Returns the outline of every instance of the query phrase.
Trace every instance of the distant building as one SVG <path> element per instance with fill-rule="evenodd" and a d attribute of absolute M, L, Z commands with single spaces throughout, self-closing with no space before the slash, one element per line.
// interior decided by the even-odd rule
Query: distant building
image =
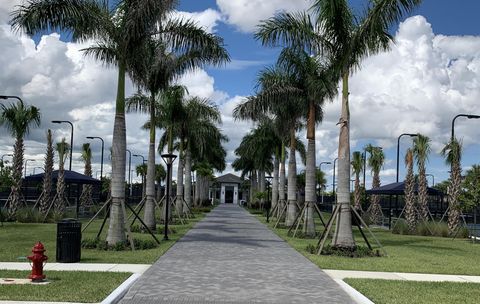
<path fill-rule="evenodd" d="M 217 200 L 222 204 L 239 204 L 241 200 L 247 200 L 248 194 L 248 190 L 242 189 L 242 185 L 244 184 L 244 180 L 233 174 L 229 173 L 222 176 L 216 178 L 212 185 L 210 189 L 210 198 Z"/>

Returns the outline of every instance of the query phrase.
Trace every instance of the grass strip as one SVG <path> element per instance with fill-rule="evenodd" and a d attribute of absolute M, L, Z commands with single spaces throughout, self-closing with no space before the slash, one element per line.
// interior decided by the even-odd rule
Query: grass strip
<path fill-rule="evenodd" d="M 474 283 L 450 282 L 429 282 L 409 281 L 370 279 L 345 279 L 344 281 L 367 297 L 376 304 L 396 304 L 409 303 L 424 304 L 428 303 L 443 304 L 458 303 L 473 304 L 479 302 L 480 294 L 480 284 Z"/>
<path fill-rule="evenodd" d="M 51 301 L 74 302 L 82 302 L 89 303 L 100 302 L 104 299 L 116 288 L 129 277 L 132 273 L 127 273 L 68 271 L 46 271 L 47 279 L 52 282 L 47 285 L 0 285 L 0 300 L 21 301 Z M 31 273 L 27 271 L 0 270 L 0 277 L 5 278 L 26 278 Z"/>

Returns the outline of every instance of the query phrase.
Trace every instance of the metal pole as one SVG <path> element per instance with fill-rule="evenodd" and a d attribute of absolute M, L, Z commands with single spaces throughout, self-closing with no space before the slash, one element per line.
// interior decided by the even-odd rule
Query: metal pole
<path fill-rule="evenodd" d="M 129 192 L 129 197 L 133 196 L 132 195 L 132 191 L 131 178 L 131 151 L 128 149 L 125 150 L 129 153 L 129 159 L 128 176 Z"/>
<path fill-rule="evenodd" d="M 336 166 L 336 162 L 338 159 L 339 158 L 335 158 L 333 164 L 333 178 L 332 185 L 333 187 L 332 192 L 333 190 L 334 203 L 336 202 L 335 193 L 335 182 Z"/>
<path fill-rule="evenodd" d="M 397 139 L 397 147 L 396 164 L 396 181 L 398 184 L 399 180 L 399 156 L 400 140 L 402 136 L 407 136 L 414 137 L 418 136 L 418 134 L 408 133 L 402 133 Z"/>
<path fill-rule="evenodd" d="M 165 214 L 164 219 L 165 223 L 164 234 L 164 240 L 168 240 L 168 229 L 169 215 L 170 195 L 170 183 L 167 181 L 166 202 Z M 170 180 L 171 174 L 171 163 L 167 163 L 167 180 Z"/>
<path fill-rule="evenodd" d="M 51 122 L 57 124 L 63 123 L 67 123 L 71 126 L 71 130 L 70 147 L 70 154 L 69 167 L 69 171 L 73 170 L 72 169 L 73 150 L 73 142 L 74 128 L 73 124 L 69 121 L 65 120 L 55 120 Z"/>
<path fill-rule="evenodd" d="M 102 143 L 101 154 L 101 161 L 100 176 L 100 180 L 102 180 L 103 174 L 103 168 L 104 150 L 104 142 L 103 138 L 95 136 L 88 136 L 87 139 L 100 139 Z"/>

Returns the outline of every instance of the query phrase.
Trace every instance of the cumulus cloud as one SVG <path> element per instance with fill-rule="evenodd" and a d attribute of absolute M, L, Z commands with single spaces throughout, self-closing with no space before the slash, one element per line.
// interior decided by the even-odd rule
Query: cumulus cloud
<path fill-rule="evenodd" d="M 194 20 L 197 24 L 208 32 L 211 33 L 215 32 L 215 27 L 218 25 L 219 21 L 222 21 L 222 17 L 221 13 L 216 10 L 210 8 L 200 12 L 191 12 L 179 11 L 174 14 L 174 17 L 177 16 L 187 19 Z"/>
<path fill-rule="evenodd" d="M 311 0 L 298 0 L 294 1 L 288 0 L 271 0 L 267 1 L 261 0 L 237 0 L 233 1 L 229 0 L 216 0 L 217 4 L 221 11 L 225 16 L 226 22 L 233 25 L 243 32 L 253 32 L 255 28 L 261 20 L 264 20 L 269 18 L 280 11 L 292 12 L 301 11 L 307 9 L 311 6 Z"/>

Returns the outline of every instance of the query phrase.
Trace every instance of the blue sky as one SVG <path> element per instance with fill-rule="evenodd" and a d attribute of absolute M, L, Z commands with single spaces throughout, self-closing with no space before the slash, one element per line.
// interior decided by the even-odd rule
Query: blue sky
<path fill-rule="evenodd" d="M 382 183 L 392 182 L 395 178 L 396 137 L 403 132 L 420 132 L 432 137 L 432 152 L 427 171 L 434 174 L 436 183 L 448 177 L 448 170 L 438 153 L 448 138 L 451 119 L 460 112 L 480 114 L 478 103 L 480 99 L 480 23 L 477 17 L 480 1 L 425 0 L 421 6 L 391 29 L 396 41 L 390 52 L 373 56 L 364 61 L 362 69 L 351 77 L 352 151 L 359 150 L 369 143 L 384 147 L 387 159 L 382 175 Z M 64 136 L 68 138 L 70 130 L 48 123 L 60 116 L 69 118 L 76 125 L 73 169 L 81 170 L 82 165 L 78 158 L 80 146 L 86 136 L 103 136 L 108 148 L 111 138 L 116 80 L 115 69 L 108 69 L 92 59 L 83 57 L 79 50 L 89 44 L 72 43 L 53 34 L 46 36 L 38 35 L 34 40 L 11 31 L 7 23 L 9 10 L 21 0 L 0 1 L 0 55 L 0 65 L 4 68 L 0 77 L 0 89 L 6 93 L 23 96 L 25 100 L 40 106 L 44 116 L 41 128 L 32 132 L 26 140 L 26 156 L 42 162 L 44 150 L 44 133 L 47 128 L 54 128 L 57 140 Z M 252 124 L 245 122 L 234 122 L 230 112 L 244 97 L 254 93 L 255 77 L 262 68 L 275 62 L 279 50 L 264 47 L 253 39 L 253 31 L 258 21 L 273 15 L 276 9 L 294 11 L 308 7 L 307 0 L 180 0 L 179 12 L 197 20 L 199 24 L 223 37 L 233 62 L 222 68 L 210 68 L 186 75 L 181 80 L 192 94 L 210 98 L 217 103 L 222 113 L 224 123 L 222 127 L 231 140 L 226 146 L 228 151 L 227 164 L 231 163 L 235 157 L 233 151 Z M 325 121 L 317 127 L 317 162 L 334 160 L 336 154 L 338 133 L 339 101 L 335 100 L 325 106 Z M 458 137 L 463 139 L 465 148 L 463 163 L 464 170 L 478 161 L 479 150 L 478 139 L 478 121 L 458 119 L 456 131 Z M 138 114 L 127 114 L 127 139 L 129 147 L 135 153 L 147 155 L 148 134 L 140 128 L 146 117 Z M 13 142 L 10 137 L 0 136 L 0 154 L 10 152 Z M 366 2 L 362 0 L 351 0 L 351 5 L 360 10 Z M 401 160 L 410 140 L 402 139 Z M 99 156 L 94 152 L 94 167 L 99 167 Z M 127 95 L 136 91 L 131 84 L 127 88 Z M 325 167 L 331 180 L 332 168 Z M 400 170 L 402 179 L 404 167 L 401 161 Z M 99 148 L 94 142 L 93 149 Z M 367 174 L 367 187 L 370 182 Z"/>

